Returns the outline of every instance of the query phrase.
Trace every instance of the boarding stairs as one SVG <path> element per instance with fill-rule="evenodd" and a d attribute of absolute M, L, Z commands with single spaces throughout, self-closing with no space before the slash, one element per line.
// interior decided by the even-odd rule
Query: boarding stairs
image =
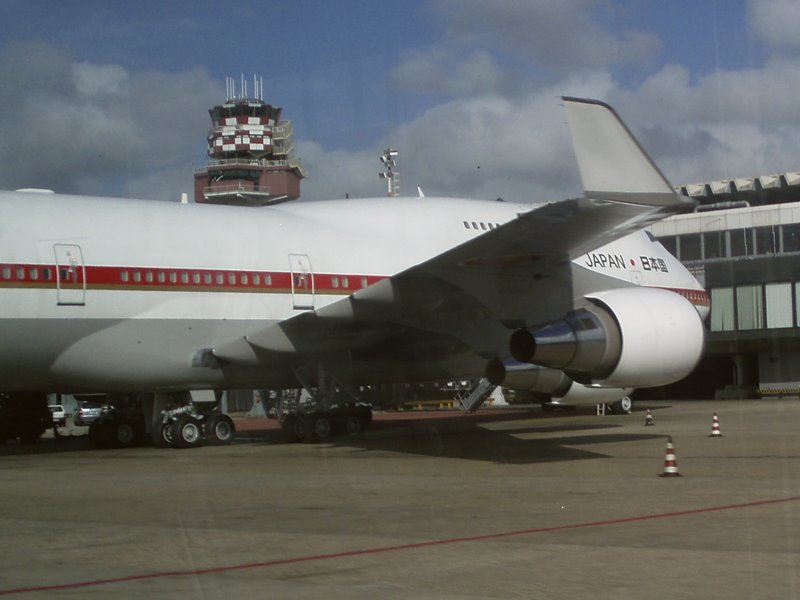
<path fill-rule="evenodd" d="M 465 397 L 458 397 L 461 410 L 465 412 L 475 412 L 491 394 L 494 390 L 496 386 L 490 382 L 485 378 L 481 378 L 474 383 Z"/>

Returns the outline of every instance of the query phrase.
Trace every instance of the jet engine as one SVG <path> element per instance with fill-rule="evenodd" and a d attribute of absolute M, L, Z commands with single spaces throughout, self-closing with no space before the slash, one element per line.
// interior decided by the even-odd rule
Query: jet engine
<path fill-rule="evenodd" d="M 701 318 L 692 304 L 678 293 L 658 288 L 638 287 L 606 291 L 585 296 L 586 305 L 570 312 L 563 318 L 540 327 L 519 329 L 511 336 L 509 350 L 517 361 L 558 369 L 579 383 L 621 388 L 660 386 L 680 380 L 692 371 L 701 357 L 704 341 L 704 330 Z"/>
<path fill-rule="evenodd" d="M 611 404 L 619 401 L 632 392 L 632 388 L 590 386 L 577 383 L 560 370 L 510 360 L 502 361 L 496 359 L 488 363 L 485 374 L 490 383 L 523 392 L 528 392 L 547 397 L 546 404 L 564 406 Z"/>

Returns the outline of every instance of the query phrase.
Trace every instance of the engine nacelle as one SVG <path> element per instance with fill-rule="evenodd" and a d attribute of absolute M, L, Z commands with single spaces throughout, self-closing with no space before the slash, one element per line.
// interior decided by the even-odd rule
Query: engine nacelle
<path fill-rule="evenodd" d="M 631 393 L 633 389 L 627 388 L 588 386 L 572 380 L 560 370 L 514 361 L 500 361 L 496 359 L 488 363 L 485 374 L 491 383 L 519 391 L 530 392 L 548 396 L 551 403 L 562 406 L 609 404 L 617 401 Z"/>
<path fill-rule="evenodd" d="M 700 316 L 692 304 L 677 293 L 657 288 L 634 287 L 586 295 L 587 305 L 568 313 L 564 318 L 537 329 L 519 329 L 511 336 L 510 352 L 516 360 L 562 370 L 571 378 L 581 383 L 623 388 L 665 385 L 680 380 L 692 371 L 701 357 L 704 341 L 704 329 Z"/>

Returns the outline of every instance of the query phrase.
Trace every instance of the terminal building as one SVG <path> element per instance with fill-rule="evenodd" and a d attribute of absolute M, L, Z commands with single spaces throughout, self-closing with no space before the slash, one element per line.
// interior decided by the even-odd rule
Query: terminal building
<path fill-rule="evenodd" d="M 652 225 L 649 230 L 704 284 L 711 297 L 711 314 L 706 324 L 707 340 L 705 355 L 695 372 L 683 382 L 659 391 L 664 397 L 737 398 L 800 396 L 800 171 L 779 174 L 680 186 L 677 191 L 698 200 L 695 212 L 670 218 Z"/>

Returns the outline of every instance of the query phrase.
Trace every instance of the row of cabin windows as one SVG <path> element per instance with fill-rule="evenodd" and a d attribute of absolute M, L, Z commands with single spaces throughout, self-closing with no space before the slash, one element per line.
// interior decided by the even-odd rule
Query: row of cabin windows
<path fill-rule="evenodd" d="M 465 229 L 481 230 L 487 231 L 486 230 L 494 229 L 501 226 L 499 223 L 466 221 L 462 221 Z"/>
<path fill-rule="evenodd" d="M 258 286 L 263 285 L 268 287 L 272 285 L 272 274 L 246 273 L 223 273 L 175 271 L 132 271 L 122 270 L 119 277 L 123 283 L 160 283 L 180 284 L 211 285 L 234 285 L 238 284 Z M 19 281 L 52 281 L 54 273 L 50 267 L 21 267 L 3 266 L 0 270 L 0 277 L 6 281 L 14 280 Z M 346 276 L 335 276 L 331 277 L 331 288 L 350 289 L 350 278 Z M 308 282 L 306 276 L 296 277 L 296 285 L 307 288 Z M 366 277 L 360 277 L 360 287 L 367 287 L 368 281 Z M 69 279 L 71 273 L 65 269 L 61 276 L 63 280 Z"/>
<path fill-rule="evenodd" d="M 788 224 L 689 234 L 659 237 L 659 241 L 677 258 L 682 261 L 693 261 L 732 258 L 785 253 L 800 252 L 800 223 Z"/>
<path fill-rule="evenodd" d="M 20 281 L 36 281 L 40 280 L 49 281 L 53 279 L 53 272 L 51 268 L 45 267 L 19 267 L 3 266 L 0 270 L 0 276 L 6 281 L 14 279 Z"/>
<path fill-rule="evenodd" d="M 237 280 L 240 285 L 245 286 L 249 285 L 258 286 L 263 285 L 268 287 L 272 285 L 272 274 L 246 273 L 236 273 L 230 272 L 226 274 L 222 273 L 175 271 L 166 272 L 162 271 L 136 271 L 130 272 L 122 271 L 120 275 L 122 283 L 127 283 L 131 281 L 135 283 L 167 283 L 176 284 L 213 285 L 237 285 Z M 331 288 L 350 288 L 350 279 L 346 276 L 331 276 Z M 299 287 L 309 287 L 308 277 L 304 274 L 295 276 L 295 285 Z M 368 282 L 366 277 L 361 277 L 360 281 L 361 287 L 367 287 Z"/>
<path fill-rule="evenodd" d="M 340 276 L 331 276 L 331 288 L 342 288 L 346 289 L 350 287 L 350 282 L 348 276 Z M 360 277 L 360 285 L 362 288 L 367 287 L 368 281 L 366 277 Z"/>
<path fill-rule="evenodd" d="M 226 285 L 236 285 L 238 279 L 239 285 L 251 285 L 258 286 L 262 284 L 266 286 L 272 286 L 272 278 L 270 274 L 257 274 L 239 273 L 237 278 L 237 273 L 223 273 L 176 271 L 143 271 L 132 271 L 122 270 L 119 277 L 124 284 L 131 281 L 135 283 L 152 283 L 156 282 L 160 284 L 166 283 L 175 284 L 179 283 L 183 284 Z"/>
<path fill-rule="evenodd" d="M 788 282 L 763 283 L 715 288 L 711 289 L 711 314 L 709 326 L 712 332 L 739 331 L 800 327 L 800 282 Z"/>

